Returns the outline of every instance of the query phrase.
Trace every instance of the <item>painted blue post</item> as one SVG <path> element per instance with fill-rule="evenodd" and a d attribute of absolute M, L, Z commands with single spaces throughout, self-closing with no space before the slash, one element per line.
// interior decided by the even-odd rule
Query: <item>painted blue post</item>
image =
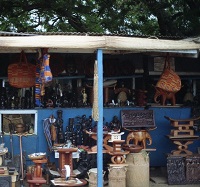
<path fill-rule="evenodd" d="M 103 168 L 103 152 L 102 154 L 103 146 L 103 54 L 102 50 L 98 49 L 97 52 L 97 56 L 98 80 L 98 99 L 99 115 L 99 119 L 97 127 L 98 127 L 97 132 L 97 171 L 98 169 L 97 176 L 97 186 L 99 187 L 103 187 L 103 172 L 102 174 Z"/>

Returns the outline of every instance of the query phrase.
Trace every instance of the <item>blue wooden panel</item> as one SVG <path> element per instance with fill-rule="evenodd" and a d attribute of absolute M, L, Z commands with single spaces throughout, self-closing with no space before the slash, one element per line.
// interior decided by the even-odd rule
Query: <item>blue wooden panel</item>
<path fill-rule="evenodd" d="M 30 136 L 24 137 L 23 135 L 22 140 L 22 145 L 23 151 L 24 151 L 28 154 L 29 154 L 33 153 L 37 151 L 38 137 L 36 135 L 32 135 Z M 13 147 L 14 155 L 16 155 L 20 153 L 20 149 L 19 136 L 15 135 L 13 135 Z M 7 147 L 9 152 L 11 152 L 10 136 L 9 135 L 5 135 L 4 137 L 5 147 Z"/>
<path fill-rule="evenodd" d="M 166 154 L 171 152 L 175 147 L 170 140 L 166 137 L 170 132 L 171 128 L 170 124 L 168 120 L 163 117 L 168 116 L 172 118 L 178 119 L 182 119 L 191 117 L 191 109 L 189 108 L 164 107 L 153 107 L 149 109 L 154 110 L 155 122 L 157 129 L 152 131 L 150 131 L 153 141 L 152 145 L 147 148 L 156 148 L 156 151 L 150 153 L 150 166 L 166 166 Z M 39 110 L 38 115 L 38 125 L 39 147 L 39 151 L 47 150 L 47 146 L 45 138 L 43 132 L 42 127 L 42 123 L 43 119 L 48 118 L 52 113 L 56 118 L 56 114 L 57 108 L 52 110 Z M 63 109 L 64 130 L 68 124 L 68 119 L 78 116 L 82 116 L 84 113 L 88 118 L 91 114 L 91 108 L 71 108 L 69 109 Z M 106 122 L 110 123 L 115 115 L 121 120 L 120 114 L 121 110 L 142 110 L 143 108 L 136 107 L 136 108 L 127 107 L 123 108 L 117 107 L 115 108 L 104 108 L 103 114 Z M 189 149 L 194 152 L 197 152 L 197 149 L 200 145 L 199 140 L 196 140 L 193 145 L 189 145 Z M 127 133 L 121 138 L 125 139 Z"/>
<path fill-rule="evenodd" d="M 152 145 L 147 148 L 156 148 L 156 151 L 150 153 L 150 166 L 166 166 L 166 154 L 171 152 L 175 147 L 173 143 L 166 137 L 170 132 L 171 128 L 170 124 L 168 120 L 163 117 L 168 116 L 172 118 L 179 119 L 189 118 L 191 114 L 191 108 L 161 107 L 151 107 L 154 111 L 155 121 L 157 128 L 156 130 L 150 131 L 153 141 Z M 53 109 L 38 109 L 38 123 L 37 121 L 38 129 L 38 134 L 33 136 L 23 137 L 23 149 L 29 154 L 35 152 L 47 152 L 48 156 L 50 154 L 51 162 L 55 161 L 56 162 L 58 161 L 54 157 L 54 153 L 49 153 L 46 140 L 44 135 L 43 128 L 43 123 L 44 119 L 48 118 L 52 114 L 57 118 L 57 111 L 61 108 L 57 108 Z M 69 118 L 73 118 L 77 116 L 82 116 L 84 113 L 88 118 L 92 114 L 91 108 L 63 108 L 63 119 L 64 123 L 63 126 L 65 130 L 69 122 Z M 105 120 L 104 122 L 111 122 L 114 115 L 121 119 L 120 114 L 121 110 L 139 110 L 144 109 L 139 107 L 131 108 L 133 107 L 125 107 L 123 108 L 118 107 L 114 108 L 104 108 L 103 113 Z M 19 154 L 19 138 L 16 136 L 13 137 L 14 151 L 15 154 Z M 193 144 L 189 145 L 189 150 L 193 151 L 193 152 L 197 153 L 197 147 L 200 147 L 200 141 L 196 140 Z M 5 142 L 10 152 L 10 145 L 9 136 L 5 136 Z M 122 137 L 122 139 L 126 139 L 126 132 Z"/>

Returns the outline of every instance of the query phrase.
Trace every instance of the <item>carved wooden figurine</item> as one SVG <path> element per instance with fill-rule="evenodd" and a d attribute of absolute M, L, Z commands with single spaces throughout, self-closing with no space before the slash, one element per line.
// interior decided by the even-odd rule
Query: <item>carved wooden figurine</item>
<path fill-rule="evenodd" d="M 132 139 L 135 145 L 140 145 L 141 143 L 141 145 L 145 150 L 146 148 L 146 141 L 149 140 L 149 144 L 147 145 L 151 145 L 152 143 L 152 139 L 149 133 L 145 130 L 138 130 L 134 131 L 131 131 L 128 135 L 126 139 L 126 144 L 130 144 L 129 143 Z"/>
<path fill-rule="evenodd" d="M 160 103 L 161 101 L 161 105 L 165 105 L 166 104 L 166 100 L 170 100 L 171 101 L 171 105 L 173 105 L 173 107 L 176 103 L 175 93 L 173 92 L 169 92 L 164 90 L 160 88 L 155 87 L 156 91 L 155 95 L 154 96 L 154 100 L 157 104 L 158 103 L 160 102 L 156 99 L 159 97 L 161 98 Z"/>

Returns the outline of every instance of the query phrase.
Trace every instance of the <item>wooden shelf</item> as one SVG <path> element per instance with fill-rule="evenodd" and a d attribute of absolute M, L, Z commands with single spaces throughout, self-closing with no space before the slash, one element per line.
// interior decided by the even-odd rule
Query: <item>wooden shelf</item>
<path fill-rule="evenodd" d="M 180 76 L 200 76 L 200 72 L 175 72 Z M 163 71 L 149 71 L 149 75 L 154 75 L 157 76 L 155 75 L 160 76 L 162 72 Z"/>
<path fill-rule="evenodd" d="M 104 77 L 102 78 L 106 80 L 119 79 L 125 79 L 138 78 L 143 77 L 143 74 L 133 74 L 135 75 L 125 76 L 116 76 L 108 77 Z M 87 80 L 93 80 L 93 78 L 84 78 Z"/>
<path fill-rule="evenodd" d="M 80 76 L 68 76 L 65 75 L 61 76 L 53 77 L 53 79 L 83 79 L 86 77 L 84 75 Z"/>

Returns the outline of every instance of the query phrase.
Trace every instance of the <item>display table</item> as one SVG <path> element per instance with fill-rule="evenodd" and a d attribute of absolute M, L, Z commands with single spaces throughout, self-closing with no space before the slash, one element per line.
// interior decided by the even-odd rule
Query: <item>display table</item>
<path fill-rule="evenodd" d="M 4 174 L 0 174 L 0 176 L 11 176 L 12 187 L 15 187 L 16 179 L 18 175 L 18 172 L 16 171 L 13 173 L 15 174 L 9 175 L 7 168 L 8 167 L 4 167 L 5 171 L 5 173 Z"/>
<path fill-rule="evenodd" d="M 87 181 L 83 179 L 76 179 L 76 183 L 67 183 L 67 181 L 62 181 L 64 180 L 58 181 L 59 180 L 54 181 L 56 180 L 51 180 L 52 185 L 57 187 L 58 186 L 59 187 L 60 186 L 64 187 L 63 186 L 69 187 L 78 186 L 83 186 L 87 184 Z"/>

